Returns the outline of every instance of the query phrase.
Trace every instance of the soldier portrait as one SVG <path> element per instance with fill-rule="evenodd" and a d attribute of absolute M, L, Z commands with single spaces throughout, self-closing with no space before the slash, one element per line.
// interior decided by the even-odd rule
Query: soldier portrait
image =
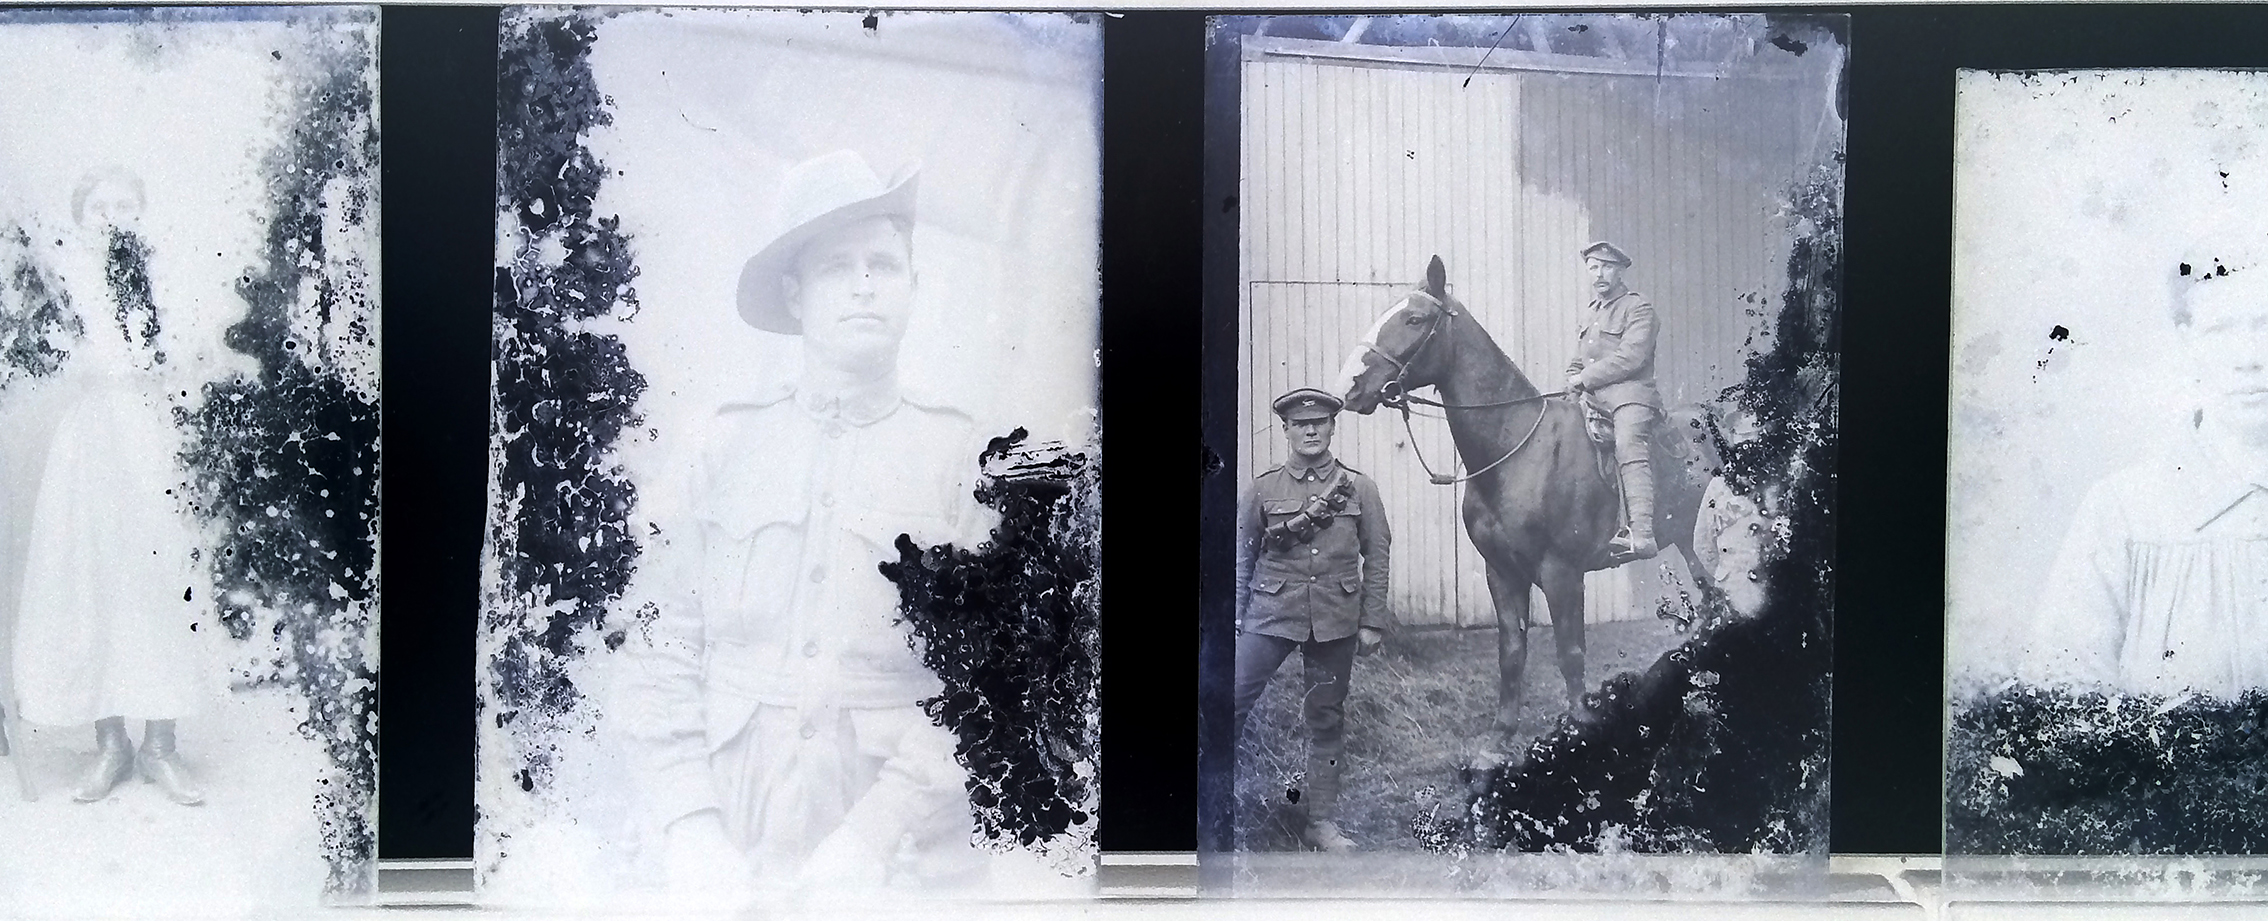
<path fill-rule="evenodd" d="M 1342 401 L 1329 393 L 1305 387 L 1280 396 L 1272 405 L 1282 422 L 1291 455 L 1284 465 L 1259 475 L 1239 516 L 1236 571 L 1239 584 L 1236 695 L 1237 724 L 1240 732 L 1255 702 L 1283 661 L 1296 649 L 1302 660 L 1302 713 L 1310 738 L 1307 778 L 1308 843 L 1327 851 L 1351 851 L 1356 844 L 1339 829 L 1334 817 L 1345 755 L 1344 708 L 1355 655 L 1376 651 L 1391 623 L 1385 602 L 1390 577 L 1391 532 L 1376 484 L 1330 454 L 1330 442 Z"/>
<path fill-rule="evenodd" d="M 1093 633 L 1056 633 L 1042 649 L 1016 625 L 1096 610 L 1093 584 L 1059 580 L 1043 606 L 1009 559 L 1077 557 L 1095 545 L 1100 512 L 1041 502 L 1082 494 L 1076 472 L 1056 475 L 1052 494 L 1021 489 L 1029 450 L 1078 466 L 1097 456 L 1097 27 L 1067 15 L 630 11 L 606 17 L 528 9 L 503 18 L 506 68 L 558 93 L 543 105 L 585 106 L 608 127 L 568 138 L 549 122 L 503 127 L 504 212 L 521 230 L 501 268 L 515 283 L 498 304 L 499 466 L 495 474 L 485 701 L 517 718 L 485 725 L 480 790 L 483 899 L 490 905 L 751 908 L 801 902 L 1074 895 L 1093 886 L 1096 733 Z M 1019 665 L 1061 698 L 1044 715 L 979 680 Z M 550 143 L 568 144 L 585 193 L 553 203 Z M 586 617 L 576 645 L 555 645 L 564 617 Z"/>
<path fill-rule="evenodd" d="M 1428 857 L 1542 851 L 1760 855 L 1800 862 L 1825 840 L 1824 817 L 1832 501 L 1841 191 L 1843 33 L 1836 17 L 1450 14 L 1415 16 L 1238 16 L 1212 20 L 1209 97 L 1232 101 L 1207 122 L 1208 196 L 1228 204 L 1208 231 L 1208 446 L 1228 461 L 1208 495 L 1201 683 L 1200 842 L 1236 893 L 1377 895 L 1452 878 L 1461 891 L 1515 894 L 1564 885 L 1622 892 L 1634 883 L 1611 872 L 1486 857 L 1441 873 Z M 1589 739 L 1634 740 L 1609 756 Z"/>
<path fill-rule="evenodd" d="M 916 274 L 911 246 L 917 176 L 885 182 L 854 152 L 842 150 L 798 164 L 783 179 L 778 237 L 747 261 L 740 277 L 739 317 L 759 329 L 804 339 L 800 378 L 719 410 L 687 494 L 697 498 L 681 602 L 663 610 L 650 642 L 639 642 L 624 701 L 633 739 L 652 750 L 651 796 L 662 803 L 667 865 L 675 878 L 708 872 L 703 861 L 748 851 L 761 871 L 839 883 L 880 884 L 890 875 L 902 835 L 934 848 L 969 850 L 968 810 L 950 735 L 917 707 L 941 690 L 895 625 L 896 591 L 873 567 L 899 532 L 925 543 L 971 543 L 990 526 L 971 497 L 966 459 L 977 450 L 973 419 L 950 406 L 911 399 L 898 388 L 897 357 L 914 304 Z M 966 873 L 951 857 L 927 856 L 944 868 L 908 872 Z"/>

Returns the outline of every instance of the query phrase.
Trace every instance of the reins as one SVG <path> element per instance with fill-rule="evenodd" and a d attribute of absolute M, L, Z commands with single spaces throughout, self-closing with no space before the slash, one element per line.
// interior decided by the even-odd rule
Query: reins
<path fill-rule="evenodd" d="M 1439 331 L 1442 323 L 1455 319 L 1457 312 L 1449 308 L 1445 299 L 1436 298 L 1442 307 L 1442 321 L 1429 324 L 1417 347 L 1412 349 L 1407 360 L 1398 360 L 1367 340 L 1361 343 L 1366 350 L 1393 365 L 1397 374 L 1383 388 L 1381 404 L 1397 410 L 1401 415 L 1411 449 L 1433 485 L 1452 485 L 1469 481 L 1505 463 L 1526 446 L 1540 429 L 1546 410 L 1540 410 L 1527 433 L 1507 452 L 1495 460 L 1462 476 L 1455 476 L 1434 471 L 1424 457 L 1412 425 L 1410 404 L 1414 402 L 1443 409 L 1445 420 L 1447 410 L 1497 408 L 1539 402 L 1566 395 L 1568 391 L 1558 391 L 1527 397 L 1479 403 L 1451 404 L 1407 393 L 1404 382 L 1410 363 L 1415 361 Z"/>

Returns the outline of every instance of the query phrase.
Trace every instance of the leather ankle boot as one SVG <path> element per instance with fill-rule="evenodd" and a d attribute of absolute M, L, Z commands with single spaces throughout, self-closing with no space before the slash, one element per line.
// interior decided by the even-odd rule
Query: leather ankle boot
<path fill-rule="evenodd" d="M 170 800 L 181 805 L 200 805 L 204 800 L 204 795 L 194 782 L 175 747 L 172 720 L 154 721 L 149 722 L 137 761 L 144 781 L 155 785 Z"/>
<path fill-rule="evenodd" d="M 74 791 L 74 800 L 83 803 L 92 803 L 107 798 L 131 772 L 134 762 L 130 740 L 126 734 L 122 718 L 113 717 L 98 721 L 96 725 L 98 751 Z"/>

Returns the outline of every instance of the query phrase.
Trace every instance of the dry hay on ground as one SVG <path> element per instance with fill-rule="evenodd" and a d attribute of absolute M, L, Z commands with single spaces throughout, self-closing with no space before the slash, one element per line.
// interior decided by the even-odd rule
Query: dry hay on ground
<path fill-rule="evenodd" d="M 1431 809 L 1450 816 L 1464 807 L 1461 771 L 1493 743 L 1491 724 L 1496 703 L 1496 630 L 1490 629 L 1403 630 L 1391 636 L 1377 655 L 1357 659 L 1346 706 L 1347 761 L 1337 818 L 1344 831 L 1363 848 L 1417 849 L 1410 819 Z M 1236 788 L 1236 841 L 1240 850 L 1298 849 L 1307 810 L 1291 794 L 1303 786 L 1308 742 L 1298 706 L 1302 666 L 1296 653 L 1287 658 L 1254 710 L 1238 749 Z M 1593 688 L 1615 673 L 1643 670 L 1686 638 L 1665 622 L 1649 619 L 1587 625 L 1585 683 Z M 1549 730 L 1567 708 L 1550 626 L 1531 628 L 1519 730 L 1523 740 Z"/>

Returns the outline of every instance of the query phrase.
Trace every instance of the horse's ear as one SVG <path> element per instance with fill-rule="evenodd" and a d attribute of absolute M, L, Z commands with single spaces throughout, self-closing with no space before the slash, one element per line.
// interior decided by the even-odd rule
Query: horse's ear
<path fill-rule="evenodd" d="M 1444 263 L 1438 255 L 1433 255 L 1427 267 L 1425 279 L 1425 291 L 1437 300 L 1446 302 L 1446 275 Z"/>

